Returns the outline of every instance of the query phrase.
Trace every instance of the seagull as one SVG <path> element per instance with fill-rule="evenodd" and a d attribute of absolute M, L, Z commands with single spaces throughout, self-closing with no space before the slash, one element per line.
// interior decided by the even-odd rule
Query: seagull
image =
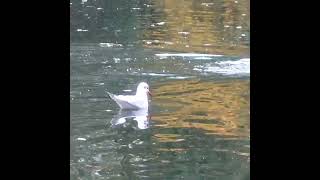
<path fill-rule="evenodd" d="M 152 96 L 151 92 L 150 94 L 149 86 L 147 83 L 143 82 L 140 82 L 137 88 L 136 95 L 115 95 L 109 92 L 107 92 L 111 99 L 112 99 L 118 104 L 121 109 L 129 110 L 148 109 L 148 95 Z"/>

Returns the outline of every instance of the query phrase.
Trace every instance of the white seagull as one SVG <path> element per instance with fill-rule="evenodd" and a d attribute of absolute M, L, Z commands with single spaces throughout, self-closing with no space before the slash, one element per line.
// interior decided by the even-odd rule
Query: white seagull
<path fill-rule="evenodd" d="M 137 88 L 136 95 L 115 95 L 111 93 L 107 92 L 109 94 L 110 98 L 114 100 L 119 106 L 121 109 L 132 110 L 144 109 L 148 109 L 148 95 L 152 96 L 149 89 L 149 85 L 147 83 L 143 82 L 140 82 Z"/>

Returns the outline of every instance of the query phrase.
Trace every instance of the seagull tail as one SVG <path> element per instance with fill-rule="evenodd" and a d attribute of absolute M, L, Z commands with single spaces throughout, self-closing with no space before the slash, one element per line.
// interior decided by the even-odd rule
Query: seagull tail
<path fill-rule="evenodd" d="M 109 92 L 107 92 L 110 98 L 114 100 L 114 97 L 115 95 Z"/>

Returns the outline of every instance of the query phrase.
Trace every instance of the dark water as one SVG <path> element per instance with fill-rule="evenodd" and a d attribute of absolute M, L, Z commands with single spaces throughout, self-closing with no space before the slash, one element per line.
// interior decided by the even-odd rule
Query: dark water
<path fill-rule="evenodd" d="M 205 57 L 201 55 L 197 57 L 168 57 L 156 56 L 161 52 L 136 48 L 129 49 L 121 48 L 104 48 L 97 45 L 71 45 L 71 90 L 70 94 L 71 114 L 71 150 L 70 169 L 71 179 L 233 179 L 249 179 L 249 150 L 250 146 L 249 133 L 249 106 L 250 86 L 248 70 L 249 64 L 239 62 L 240 57 Z M 116 104 L 107 97 L 105 91 L 122 94 L 130 94 L 135 92 L 136 84 L 141 81 L 145 81 L 149 83 L 154 94 L 151 105 L 150 118 L 127 118 L 125 123 L 115 125 L 114 121 L 126 115 L 120 113 Z M 227 65 L 220 65 L 227 61 Z M 211 68 L 212 71 L 204 71 Z"/>
<path fill-rule="evenodd" d="M 183 52 L 201 52 L 248 56 L 250 43 L 250 11 L 249 0 L 107 0 L 70 0 L 71 18 L 71 42 L 114 43 L 121 44 L 125 46 L 139 46 L 158 49 Z"/>
<path fill-rule="evenodd" d="M 205 0 L 108 0 L 92 0 L 82 1 L 70 0 L 71 15 L 70 34 L 70 62 L 71 66 L 70 89 L 71 124 L 70 145 L 70 179 L 193 179 L 250 179 L 250 55 L 249 1 Z M 134 94 L 137 84 L 142 81 L 148 82 L 153 93 L 150 112 L 136 111 L 119 111 L 118 106 L 107 95 L 106 91 L 117 94 Z"/>

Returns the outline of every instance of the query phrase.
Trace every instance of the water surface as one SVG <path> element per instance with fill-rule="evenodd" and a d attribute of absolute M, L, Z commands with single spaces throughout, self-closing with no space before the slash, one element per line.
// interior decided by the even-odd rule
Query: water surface
<path fill-rule="evenodd" d="M 250 11 L 249 0 L 110 0 L 106 1 L 102 0 L 81 0 L 70 0 L 71 17 L 71 22 L 70 26 L 71 34 L 70 42 L 114 43 L 126 46 L 142 46 L 146 48 L 150 48 L 182 52 L 191 52 L 220 53 L 232 55 L 236 55 L 249 56 L 250 47 Z"/>
<path fill-rule="evenodd" d="M 70 173 L 71 179 L 236 179 L 249 179 L 250 159 L 250 132 L 249 109 L 250 85 L 248 69 L 251 62 L 240 57 L 232 56 L 218 56 L 164 52 L 141 48 L 107 47 L 102 47 L 98 44 L 94 45 L 71 45 L 71 90 L 70 94 L 71 116 L 71 146 Z M 149 83 L 154 95 L 152 99 L 150 112 L 121 112 L 115 103 L 107 97 L 106 90 L 118 94 L 133 94 L 139 81 L 145 81 Z"/>
<path fill-rule="evenodd" d="M 221 180 L 242 179 L 250 179 L 250 37 L 249 0 L 76 0 L 70 0 L 70 62 L 71 66 L 70 89 L 71 124 L 70 145 L 70 180 L 87 179 L 117 179 L 121 180 L 142 179 L 188 179 L 192 180 L 217 179 Z M 142 81 L 148 82 L 153 93 L 149 112 L 141 111 L 121 111 L 107 95 L 106 91 L 116 94 L 134 94 L 137 84 Z"/>

